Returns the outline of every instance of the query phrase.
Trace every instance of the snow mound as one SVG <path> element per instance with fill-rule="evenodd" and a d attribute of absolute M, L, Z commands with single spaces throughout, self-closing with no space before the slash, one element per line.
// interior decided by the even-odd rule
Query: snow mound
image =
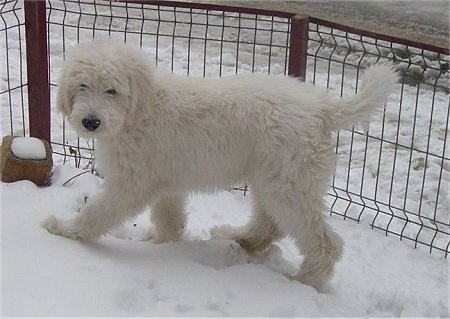
<path fill-rule="evenodd" d="M 46 150 L 43 142 L 37 138 L 29 137 L 17 137 L 12 140 L 11 149 L 13 154 L 17 157 L 23 159 L 41 160 L 46 158 Z"/>

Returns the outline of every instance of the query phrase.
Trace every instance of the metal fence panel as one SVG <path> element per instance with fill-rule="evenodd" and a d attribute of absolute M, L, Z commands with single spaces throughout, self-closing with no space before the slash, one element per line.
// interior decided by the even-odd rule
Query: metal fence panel
<path fill-rule="evenodd" d="M 341 95 L 356 93 L 359 85 L 354 79 L 360 78 L 360 70 L 375 62 L 394 65 L 402 79 L 397 89 L 398 93 L 388 100 L 384 113 L 374 118 L 367 133 L 357 128 L 349 131 L 341 131 L 336 138 L 336 150 L 339 160 L 330 195 L 332 212 L 352 220 L 368 222 L 373 227 L 412 241 L 416 245 L 424 245 L 447 256 L 449 246 L 449 189 L 450 157 L 448 136 L 449 118 L 449 56 L 427 50 L 363 36 L 335 28 L 311 23 L 307 76 L 319 85 L 325 85 Z M 319 78 L 317 74 L 327 74 Z"/>
<path fill-rule="evenodd" d="M 22 136 L 28 135 L 29 131 L 28 124 L 28 106 L 26 97 L 27 91 L 25 45 L 24 46 L 25 23 L 22 7 L 16 0 L 8 0 L 0 4 L 0 44 L 4 51 L 1 55 L 0 68 L 1 84 L 0 88 L 1 118 L 1 130 L 3 134 L 8 134 Z"/>
<path fill-rule="evenodd" d="M 290 22 L 288 18 L 248 13 L 198 9 L 139 3 L 112 3 L 108 1 L 67 1 L 48 1 L 48 33 L 51 70 L 58 70 L 67 48 L 81 41 L 87 41 L 94 38 L 110 38 L 139 45 L 157 65 L 161 69 L 192 76 L 221 76 L 229 74 L 257 72 L 276 74 L 287 74 Z M 72 131 L 63 123 L 54 122 L 53 143 L 55 153 L 61 155 L 63 163 L 71 159 L 71 155 L 77 166 L 85 167 L 91 165 L 93 141 L 80 141 Z M 54 89 L 58 75 L 52 71 L 50 81 Z"/>

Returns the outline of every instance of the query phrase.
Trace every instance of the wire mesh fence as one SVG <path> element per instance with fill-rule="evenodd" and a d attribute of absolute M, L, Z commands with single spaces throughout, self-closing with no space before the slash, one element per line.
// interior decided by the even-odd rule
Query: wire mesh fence
<path fill-rule="evenodd" d="M 447 256 L 449 247 L 449 154 L 448 145 L 449 109 L 449 56 L 441 53 L 367 37 L 334 28 L 311 23 L 308 57 L 308 76 L 319 85 L 326 85 L 341 95 L 358 91 L 358 83 L 354 80 L 360 78 L 360 70 L 373 63 L 393 64 L 402 77 L 396 96 L 389 99 L 384 113 L 373 119 L 367 132 L 356 129 L 339 132 L 336 138 L 336 150 L 339 160 L 330 195 L 330 200 L 333 213 L 358 221 L 367 221 L 373 227 L 412 241 L 417 247 L 420 243 Z"/>
<path fill-rule="evenodd" d="M 50 69 L 57 70 L 63 59 L 67 48 L 79 42 L 95 38 L 109 38 L 139 45 L 160 68 L 176 73 L 194 76 L 219 76 L 244 72 L 287 73 L 289 20 L 281 17 L 214 10 L 207 10 L 138 3 L 111 3 L 107 1 L 68 1 L 48 1 L 48 33 L 50 56 Z M 81 141 L 62 124 L 55 123 L 53 137 L 61 136 L 60 140 L 53 139 L 54 150 L 65 161 L 73 154 L 78 165 L 85 166 L 90 164 L 92 159 L 92 142 Z M 58 74 L 51 73 L 50 82 L 54 90 Z"/>
<path fill-rule="evenodd" d="M 338 157 L 338 166 L 327 198 L 333 214 L 370 225 L 374 228 L 410 241 L 416 246 L 426 247 L 431 252 L 447 257 L 450 243 L 450 212 L 449 203 L 450 157 L 448 148 L 449 106 L 449 51 L 439 50 L 362 32 L 310 17 L 306 80 L 327 87 L 338 95 L 349 95 L 357 92 L 361 74 L 368 65 L 378 62 L 394 65 L 402 77 L 395 94 L 388 99 L 384 112 L 374 117 L 367 131 L 357 128 L 340 131 L 336 136 L 335 150 Z M 255 72 L 274 74 L 288 74 L 293 52 L 291 39 L 293 14 L 183 3 L 134 1 L 130 2 L 47 0 L 47 25 L 51 96 L 53 102 L 59 69 L 69 46 L 95 38 L 111 38 L 139 45 L 157 65 L 160 69 L 191 76 L 215 77 L 238 73 Z M 6 51 L 18 50 L 20 58 L 6 57 L 6 87 L 2 89 L 2 132 L 27 134 L 26 81 L 23 52 L 23 20 L 19 1 L 7 1 L 1 8 L 3 24 L 0 34 Z M 89 168 L 93 167 L 95 142 L 80 140 L 58 116 L 53 116 L 51 127 L 55 162 Z"/>
<path fill-rule="evenodd" d="M 27 93 L 26 61 L 25 57 L 24 32 L 25 25 L 22 7 L 17 1 L 8 0 L 0 4 L 0 45 L 2 49 L 1 56 L 2 58 L 0 70 L 1 81 L 0 88 L 1 116 L 1 121 L 2 133 L 14 135 L 23 136 L 28 132 L 28 110 L 25 97 Z"/>

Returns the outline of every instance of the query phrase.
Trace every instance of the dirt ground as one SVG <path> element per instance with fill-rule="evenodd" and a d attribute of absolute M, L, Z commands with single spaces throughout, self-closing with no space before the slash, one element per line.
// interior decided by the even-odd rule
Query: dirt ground
<path fill-rule="evenodd" d="M 381 0 L 375 1 L 314 1 L 310 0 L 300 1 L 270 0 L 262 0 L 258 1 L 250 0 L 199 0 L 202 2 L 215 3 L 224 5 L 252 7 L 282 11 L 293 12 L 333 21 L 342 24 L 357 28 L 409 39 L 414 41 L 426 43 L 441 47 L 449 47 L 449 11 L 450 2 L 446 0 L 417 0 L 409 1 L 405 0 L 399 1 Z"/>

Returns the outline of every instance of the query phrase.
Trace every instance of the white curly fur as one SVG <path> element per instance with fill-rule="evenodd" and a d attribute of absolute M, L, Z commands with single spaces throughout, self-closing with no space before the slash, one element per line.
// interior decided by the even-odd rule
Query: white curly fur
<path fill-rule="evenodd" d="M 217 227 L 212 230 L 212 235 L 235 240 L 250 253 L 264 253 L 274 241 L 287 234 L 294 240 L 304 257 L 300 271 L 294 278 L 319 290 L 323 289 L 343 251 L 343 242 L 324 220 L 323 196 L 327 189 L 335 167 L 331 136 L 332 131 L 366 120 L 372 112 L 381 107 L 397 80 L 390 67 L 375 65 L 367 71 L 358 94 L 340 99 L 332 96 L 326 91 L 284 76 L 251 75 L 239 75 L 214 79 L 190 78 L 158 72 L 152 68 L 146 56 L 139 50 L 126 45 L 103 41 L 77 45 L 68 57 L 62 69 L 57 96 L 57 106 L 80 136 L 96 139 L 96 160 L 104 177 L 105 191 L 91 198 L 80 213 L 67 221 L 51 216 L 42 225 L 51 233 L 79 240 L 94 240 L 139 213 L 148 205 L 152 206 L 152 220 L 156 230 L 156 242 L 176 241 L 181 238 L 186 221 L 184 207 L 186 195 L 194 191 L 212 191 L 247 181 L 251 186 L 254 202 L 253 217 L 247 226 L 236 228 L 228 226 Z M 82 124 L 85 118 L 98 120 L 99 127 L 90 131 Z"/>

